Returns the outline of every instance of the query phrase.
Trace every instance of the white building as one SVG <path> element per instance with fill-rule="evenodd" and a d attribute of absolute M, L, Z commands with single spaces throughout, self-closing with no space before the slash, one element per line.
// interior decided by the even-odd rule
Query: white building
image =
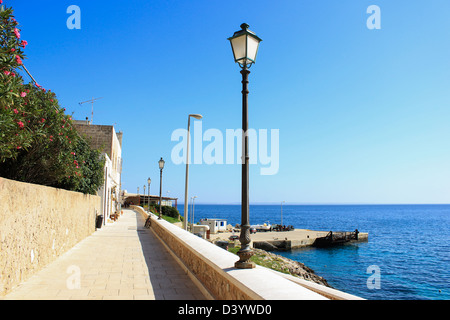
<path fill-rule="evenodd" d="M 87 139 L 92 148 L 100 150 L 105 159 L 104 174 L 104 182 L 97 194 L 101 197 L 102 207 L 102 212 L 105 222 L 112 214 L 119 213 L 121 209 L 122 200 L 121 195 L 122 149 L 122 132 L 115 133 L 114 126 L 102 125 L 93 125 L 88 121 L 74 121 L 74 126 L 79 133 Z"/>
<path fill-rule="evenodd" d="M 227 220 L 225 219 L 201 219 L 199 223 L 201 225 L 205 225 L 209 226 L 210 233 L 214 234 L 220 232 L 225 232 L 226 230 L 227 224 Z"/>

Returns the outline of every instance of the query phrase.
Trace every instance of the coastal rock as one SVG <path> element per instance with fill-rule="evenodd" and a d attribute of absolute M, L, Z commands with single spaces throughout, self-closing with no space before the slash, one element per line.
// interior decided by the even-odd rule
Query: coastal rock
<path fill-rule="evenodd" d="M 301 278 L 305 280 L 314 282 L 321 285 L 332 288 L 324 278 L 315 274 L 314 270 L 304 265 L 303 263 L 286 258 L 282 256 L 271 253 L 261 249 L 254 248 L 253 250 L 255 254 L 260 259 L 264 261 L 262 264 L 265 266 L 281 272 L 288 273 L 294 276 Z"/>
<path fill-rule="evenodd" d="M 258 241 L 253 243 L 255 249 L 256 248 L 261 249 L 265 251 L 275 251 L 279 249 L 274 245 L 266 241 Z"/>

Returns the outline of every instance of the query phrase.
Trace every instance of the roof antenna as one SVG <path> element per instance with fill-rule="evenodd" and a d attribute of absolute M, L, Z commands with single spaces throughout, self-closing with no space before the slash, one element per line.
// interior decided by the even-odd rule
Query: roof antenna
<path fill-rule="evenodd" d="M 85 103 L 91 102 L 92 107 L 91 120 L 91 124 L 93 124 L 93 120 L 94 108 L 93 109 L 94 101 L 104 98 L 102 97 L 99 98 L 92 98 L 91 100 L 83 101 L 85 102 L 80 102 L 79 105 L 81 105 Z"/>

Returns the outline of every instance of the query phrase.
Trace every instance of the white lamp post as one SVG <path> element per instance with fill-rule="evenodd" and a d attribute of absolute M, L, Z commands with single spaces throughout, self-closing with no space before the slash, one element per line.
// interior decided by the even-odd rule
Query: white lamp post
<path fill-rule="evenodd" d="M 187 143 L 186 156 L 186 166 L 185 187 L 184 208 L 184 224 L 185 230 L 187 230 L 188 224 L 188 190 L 189 168 L 189 160 L 190 138 L 190 118 L 192 117 L 199 120 L 202 119 L 202 115 L 198 114 L 189 114 L 188 119 Z"/>

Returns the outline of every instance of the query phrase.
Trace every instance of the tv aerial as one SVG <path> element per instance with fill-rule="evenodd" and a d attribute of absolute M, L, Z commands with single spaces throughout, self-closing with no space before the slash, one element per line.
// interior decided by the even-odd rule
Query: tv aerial
<path fill-rule="evenodd" d="M 84 103 L 88 103 L 90 102 L 92 107 L 91 118 L 91 124 L 93 124 L 93 120 L 94 108 L 94 101 L 104 98 L 102 97 L 98 98 L 92 98 L 91 100 L 83 101 L 85 102 L 80 102 L 79 105 L 86 104 Z"/>

